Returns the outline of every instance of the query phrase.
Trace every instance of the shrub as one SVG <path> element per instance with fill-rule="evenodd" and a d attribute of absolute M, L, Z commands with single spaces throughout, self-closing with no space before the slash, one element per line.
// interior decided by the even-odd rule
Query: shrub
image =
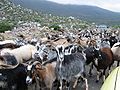
<path fill-rule="evenodd" d="M 120 28 L 120 25 L 115 25 L 112 27 L 116 29 Z"/>
<path fill-rule="evenodd" d="M 12 29 L 13 28 L 13 24 L 6 21 L 2 21 L 4 22 L 0 22 L 0 32 L 4 32 Z"/>
<path fill-rule="evenodd" d="M 60 30 L 60 26 L 57 25 L 53 25 L 48 28 L 54 28 L 54 30 Z"/>

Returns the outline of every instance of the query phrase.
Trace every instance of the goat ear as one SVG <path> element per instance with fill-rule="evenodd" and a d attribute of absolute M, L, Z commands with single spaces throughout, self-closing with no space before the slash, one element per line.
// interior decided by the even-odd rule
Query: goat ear
<path fill-rule="evenodd" d="M 37 64 L 38 65 L 35 65 L 36 70 L 37 69 L 41 69 L 41 66 Z"/>

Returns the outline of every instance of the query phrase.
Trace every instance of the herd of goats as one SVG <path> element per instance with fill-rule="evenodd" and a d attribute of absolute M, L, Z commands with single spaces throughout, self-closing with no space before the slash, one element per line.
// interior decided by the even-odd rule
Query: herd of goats
<path fill-rule="evenodd" d="M 22 35 L 21 34 L 21 39 L 0 41 L 0 90 L 53 90 L 54 85 L 56 88 L 55 90 L 62 90 L 65 88 L 69 90 L 76 88 L 77 84 L 81 81 L 84 82 L 85 90 L 88 90 L 89 84 L 87 80 L 86 66 L 87 64 L 90 68 L 89 73 L 87 74 L 92 75 L 92 71 L 94 66 L 95 67 L 97 72 L 96 82 L 98 82 L 101 75 L 102 75 L 103 79 L 103 83 L 106 77 L 106 70 L 109 70 L 108 75 L 110 73 L 110 69 L 114 62 L 114 61 L 118 61 L 117 66 L 119 65 L 120 57 L 120 43 L 118 39 L 117 35 L 107 34 L 101 34 L 95 35 L 90 32 L 86 32 L 88 33 L 79 33 L 78 35 L 74 35 L 73 33 L 68 36 L 62 35 L 57 34 L 55 35 L 46 34 L 46 38 L 41 38 L 41 40 L 37 40 L 36 37 L 29 41 L 24 41 L 24 39 Z M 34 89 L 32 89 L 33 87 L 34 84 Z"/>

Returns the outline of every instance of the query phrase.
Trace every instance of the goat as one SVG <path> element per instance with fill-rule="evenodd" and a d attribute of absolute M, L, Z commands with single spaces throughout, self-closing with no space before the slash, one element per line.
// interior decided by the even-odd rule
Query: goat
<path fill-rule="evenodd" d="M 54 51 L 55 48 L 51 46 L 53 45 L 41 44 L 43 45 L 37 44 L 36 46 L 37 50 L 34 55 L 34 58 L 37 59 L 42 63 L 47 60 L 50 60 L 56 57 L 57 57 L 56 51 Z"/>
<path fill-rule="evenodd" d="M 16 45 L 21 46 L 26 45 L 28 42 L 26 40 L 17 38 L 15 41 Z"/>
<path fill-rule="evenodd" d="M 79 52 L 83 53 L 82 52 L 84 48 L 81 46 L 76 44 L 72 44 L 70 45 L 69 45 L 65 47 L 65 52 L 64 50 L 65 54 L 65 55 L 69 55 L 73 53 Z"/>
<path fill-rule="evenodd" d="M 86 64 L 88 64 L 92 63 L 92 65 L 89 72 L 90 76 L 92 74 L 91 71 L 93 67 L 93 65 L 96 67 L 97 71 L 97 78 L 96 82 L 100 81 L 99 80 L 99 76 L 100 70 L 103 70 L 103 74 L 102 72 L 103 76 L 103 82 L 105 79 L 105 73 L 107 68 L 109 68 L 109 73 L 110 71 L 111 65 L 112 65 L 114 61 L 113 60 L 113 54 L 110 48 L 106 47 L 101 48 L 98 50 L 97 50 L 93 47 L 89 47 L 91 48 L 86 49 L 86 52 L 85 50 L 87 61 L 86 59 Z"/>
<path fill-rule="evenodd" d="M 0 69 L 0 90 L 2 89 L 3 90 L 27 90 L 27 84 L 25 82 L 26 77 L 26 73 L 25 66 L 23 64 L 19 64 L 16 68 L 12 69 Z"/>
<path fill-rule="evenodd" d="M 118 41 L 115 36 L 111 36 L 109 39 L 111 49 L 113 45 L 118 42 Z"/>
<path fill-rule="evenodd" d="M 85 79 L 86 86 L 86 90 L 88 89 L 87 79 L 85 78 L 83 74 L 84 74 L 85 65 L 85 61 L 86 61 L 84 56 L 80 53 L 74 53 L 70 55 L 65 55 L 64 51 L 64 47 L 61 45 L 56 47 L 57 54 L 57 58 L 56 73 L 57 78 L 60 82 L 60 90 L 62 90 L 62 81 L 65 80 L 66 80 L 68 84 L 68 86 L 70 82 L 73 78 L 73 77 L 77 78 L 73 86 L 73 88 L 75 88 L 78 82 L 78 80 L 81 76 L 83 79 L 84 81 Z M 69 86 L 68 87 L 69 90 Z"/>
<path fill-rule="evenodd" d="M 55 72 L 56 62 L 49 63 L 45 64 L 44 62 L 44 65 L 40 64 L 40 62 L 36 61 L 35 60 L 32 64 L 27 66 L 27 68 L 28 74 L 26 75 L 28 75 L 26 79 L 26 83 L 28 84 L 32 83 L 32 82 L 35 77 L 35 76 L 39 77 L 39 81 L 43 82 L 44 84 L 45 82 L 46 87 L 50 89 L 51 90 L 52 88 L 53 82 L 55 81 L 56 77 Z M 32 72 L 34 73 L 31 73 Z"/>
<path fill-rule="evenodd" d="M 88 45 L 89 39 L 87 38 L 79 38 L 81 39 L 77 38 L 75 39 L 75 43 L 76 43 L 82 46 L 83 47 L 88 47 Z"/>
<path fill-rule="evenodd" d="M 57 39 L 52 41 L 51 39 L 51 43 L 50 41 L 51 45 L 55 46 L 63 44 L 61 45 L 66 46 L 68 46 L 70 43 L 66 40 L 68 39 L 58 39 L 60 38 Z"/>
<path fill-rule="evenodd" d="M 22 46 L 18 48 L 12 50 L 8 49 L 5 49 L 1 50 L 1 55 L 4 55 L 10 53 L 8 54 L 14 55 L 18 62 L 21 63 L 25 62 L 31 59 L 31 58 L 35 56 L 33 56 L 34 54 L 34 53 L 36 50 L 35 46 L 28 44 L 23 46 Z"/>
<path fill-rule="evenodd" d="M 114 44 L 111 49 L 113 54 L 114 61 L 118 61 L 117 66 L 119 66 L 120 58 L 120 42 L 118 42 Z"/>

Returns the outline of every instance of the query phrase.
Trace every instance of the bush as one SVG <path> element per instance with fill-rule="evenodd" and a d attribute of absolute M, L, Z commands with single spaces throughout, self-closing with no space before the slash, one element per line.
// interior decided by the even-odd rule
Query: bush
<path fill-rule="evenodd" d="M 54 30 L 60 30 L 60 26 L 57 25 L 53 25 L 48 28 L 54 28 Z"/>
<path fill-rule="evenodd" d="M 12 29 L 13 28 L 13 24 L 5 21 L 4 22 L 0 22 L 0 32 L 4 32 Z"/>
<path fill-rule="evenodd" d="M 120 25 L 115 25 L 112 27 L 116 29 L 120 28 Z"/>

